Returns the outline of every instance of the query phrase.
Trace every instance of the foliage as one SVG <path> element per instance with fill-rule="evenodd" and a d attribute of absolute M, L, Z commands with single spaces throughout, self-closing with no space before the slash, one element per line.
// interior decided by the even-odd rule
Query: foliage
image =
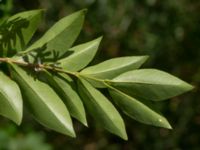
<path fill-rule="evenodd" d="M 187 83 L 165 72 L 154 69 L 139 69 L 146 60 L 148 56 L 134 56 L 114 58 L 92 66 L 86 67 L 93 59 L 96 53 L 102 38 L 100 37 L 92 41 L 72 47 L 81 30 L 85 16 L 86 10 L 81 10 L 62 19 L 53 25 L 41 38 L 30 45 L 28 44 L 36 29 L 43 15 L 44 10 L 33 10 L 20 13 L 13 16 L 8 19 L 1 24 L 1 39 L 0 43 L 1 51 L 1 73 L 0 84 L 1 82 L 0 92 L 1 100 L 0 113 L 18 124 L 22 121 L 23 103 L 36 120 L 43 125 L 58 132 L 74 137 L 76 136 L 73 126 L 71 116 L 77 119 L 83 124 L 88 127 L 86 114 L 91 115 L 95 121 L 102 125 L 103 128 L 127 141 L 127 135 L 124 122 L 116 107 L 132 118 L 140 122 L 160 127 L 172 129 L 166 118 L 161 115 L 154 107 L 156 102 L 170 98 L 191 90 L 193 87 Z M 111 94 L 103 94 L 103 90 Z"/>

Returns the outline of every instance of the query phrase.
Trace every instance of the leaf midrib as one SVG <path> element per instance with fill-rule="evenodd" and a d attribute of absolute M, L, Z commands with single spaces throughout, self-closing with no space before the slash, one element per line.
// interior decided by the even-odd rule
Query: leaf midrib
<path fill-rule="evenodd" d="M 138 84 L 142 85 L 140 84 L 153 85 L 158 85 L 163 86 L 163 85 L 171 87 L 176 86 L 180 86 L 181 84 L 182 83 L 176 84 L 162 84 L 156 83 L 144 82 L 135 81 L 137 82 L 125 81 L 123 81 L 125 82 L 121 81 L 114 80 L 109 82 L 116 84 L 114 83 L 127 83 L 132 84 L 130 83 L 134 84 Z"/>

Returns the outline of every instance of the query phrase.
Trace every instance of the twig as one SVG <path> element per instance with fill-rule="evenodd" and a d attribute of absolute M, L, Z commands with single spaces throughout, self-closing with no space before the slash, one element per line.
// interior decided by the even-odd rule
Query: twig
<path fill-rule="evenodd" d="M 51 66 L 47 64 L 36 64 L 30 63 L 23 61 L 16 60 L 11 58 L 0 58 L 0 62 L 13 63 L 17 65 L 26 67 L 30 67 L 36 69 L 34 68 L 38 68 L 38 70 L 44 70 L 42 69 L 49 70 L 62 73 L 69 74 L 74 76 L 78 76 L 78 72 L 72 72 L 68 71 L 52 66 Z"/>

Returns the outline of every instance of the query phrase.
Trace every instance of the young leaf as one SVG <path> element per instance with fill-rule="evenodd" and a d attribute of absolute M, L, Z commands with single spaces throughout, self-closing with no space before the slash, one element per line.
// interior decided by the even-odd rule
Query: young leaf
<path fill-rule="evenodd" d="M 95 55 L 98 49 L 100 42 L 102 38 L 103 37 L 100 37 L 92 41 L 82 44 L 76 46 L 69 49 L 68 52 L 70 55 L 68 57 L 64 58 L 59 61 L 60 65 L 64 70 L 73 71 L 78 71 L 86 66 L 91 62 Z"/>
<path fill-rule="evenodd" d="M 54 59 L 54 57 L 58 57 L 58 58 L 64 54 L 72 45 L 76 39 L 79 34 L 82 27 L 86 11 L 85 9 L 80 11 L 79 11 L 68 16 L 60 20 L 56 23 L 45 33 L 43 37 L 42 37 L 32 45 L 28 48 L 26 50 L 24 53 L 27 53 L 34 50 L 37 50 L 44 53 L 43 56 L 44 54 L 45 58 L 50 58 Z M 54 55 L 58 55 L 59 56 L 54 56 Z"/>
<path fill-rule="evenodd" d="M 29 110 L 39 122 L 47 127 L 56 131 L 70 136 L 75 137 L 74 129 L 73 128 L 71 119 L 69 113 L 67 109 L 62 101 L 53 90 L 48 85 L 43 82 L 39 81 L 38 79 L 34 79 L 31 75 L 28 75 L 26 71 L 19 67 L 13 64 L 11 64 L 11 74 L 14 79 L 19 85 L 21 89 L 24 100 L 25 103 Z"/>
<path fill-rule="evenodd" d="M 79 82 L 78 83 L 78 89 L 84 103 L 88 111 L 93 117 L 96 121 L 103 125 L 103 127 L 112 133 L 117 135 L 121 137 L 123 139 L 127 140 L 127 137 L 123 120 L 118 112 L 112 104 L 106 97 L 93 87 L 86 81 L 85 80 L 80 78 Z"/>
<path fill-rule="evenodd" d="M 88 75 L 96 78 L 107 79 L 111 79 L 125 72 L 130 70 L 137 69 L 147 60 L 148 56 L 129 56 L 127 57 L 121 57 L 115 58 L 108 60 L 105 61 L 99 64 L 86 68 L 80 72 L 83 74 Z"/>
<path fill-rule="evenodd" d="M 110 83 L 111 85 L 124 92 L 134 97 L 139 97 L 150 100 L 157 101 L 164 100 L 178 95 L 188 91 L 192 89 L 193 88 L 192 86 L 176 77 L 169 74 L 165 72 L 154 69 L 141 69 L 139 70 L 131 71 L 124 73 L 113 79 Z"/>
<path fill-rule="evenodd" d="M 0 114 L 10 119 L 15 122 L 15 123 L 19 125 L 21 123 L 23 111 L 23 106 L 21 94 L 20 90 L 17 84 L 9 78 L 2 72 L 0 71 L 0 107 Z"/>
<path fill-rule="evenodd" d="M 11 17 L 5 22 L 1 25 L 2 33 L 2 40 L 1 38 L 3 48 L 8 50 L 11 51 L 11 50 L 20 51 L 24 50 L 25 47 L 28 43 L 32 37 L 36 30 L 40 22 L 43 15 L 44 10 L 30 10 L 32 11 L 27 11 L 19 13 Z"/>
<path fill-rule="evenodd" d="M 161 115 L 154 110 L 153 109 L 134 98 L 112 87 L 110 87 L 109 90 L 109 92 L 113 98 L 113 101 L 121 108 L 123 112 L 132 118 L 140 122 L 147 124 L 152 125 L 169 129 L 171 129 L 171 127 L 169 123 L 166 119 L 166 118 Z"/>
<path fill-rule="evenodd" d="M 85 110 L 82 102 L 76 91 L 72 88 L 72 87 L 76 86 L 72 83 L 74 82 L 69 76 L 65 74 L 61 74 L 53 75 L 48 72 L 43 72 L 41 75 L 42 80 L 43 80 L 52 86 L 53 88 L 63 101 L 66 105 L 71 115 L 82 123 L 87 126 L 87 122 L 86 117 Z"/>

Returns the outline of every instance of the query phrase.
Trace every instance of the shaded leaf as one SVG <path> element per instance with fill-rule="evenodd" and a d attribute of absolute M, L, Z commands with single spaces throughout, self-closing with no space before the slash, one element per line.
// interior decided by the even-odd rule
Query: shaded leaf
<path fill-rule="evenodd" d="M 138 121 L 143 123 L 152 125 L 165 128 L 171 129 L 171 127 L 169 123 L 166 119 L 165 117 L 164 117 L 154 110 L 149 106 L 148 106 L 134 98 L 112 87 L 110 87 L 109 90 L 110 93 L 113 98 L 113 101 L 121 108 L 123 112 L 132 118 Z"/>
<path fill-rule="evenodd" d="M 64 54 L 72 45 L 76 39 L 79 34 L 82 27 L 86 11 L 85 9 L 80 11 L 79 11 L 63 18 L 53 25 L 43 36 L 28 48 L 27 49 L 24 53 L 28 53 L 29 52 L 37 49 L 39 51 L 45 53 L 40 55 L 45 55 L 45 58 L 54 58 L 56 54 L 58 58 Z"/>
<path fill-rule="evenodd" d="M 31 10 L 31 11 L 27 11 L 19 13 L 11 17 L 5 22 L 1 25 L 0 33 L 2 36 L 1 42 L 0 43 L 3 48 L 8 50 L 11 51 L 22 51 L 28 43 L 32 37 L 36 30 L 42 18 L 44 10 Z"/>
<path fill-rule="evenodd" d="M 34 79 L 30 74 L 28 75 L 26 71 L 19 67 L 15 65 L 11 64 L 11 70 L 12 76 L 20 86 L 24 100 L 25 103 L 29 110 L 39 122 L 47 127 L 56 131 L 70 136 L 75 137 L 74 129 L 73 128 L 71 119 L 68 111 L 61 99 L 58 96 L 53 90 L 53 89 L 43 82 L 39 81 L 38 79 Z"/>
<path fill-rule="evenodd" d="M 189 84 L 181 80 L 180 79 L 165 72 L 154 69 L 141 69 L 139 70 L 131 71 L 124 73 L 113 79 L 109 84 L 134 97 L 140 97 L 145 99 L 157 101 L 167 99 L 178 95 L 188 91 L 192 89 L 193 87 Z"/>
<path fill-rule="evenodd" d="M 83 123 L 83 124 L 87 126 L 87 123 L 85 111 L 83 104 L 79 96 L 76 91 L 71 87 L 73 87 L 75 86 L 73 82 L 74 82 L 69 76 L 65 74 L 61 74 L 53 75 L 48 72 L 45 72 L 41 74 L 43 81 L 45 81 L 53 87 L 56 92 L 60 97 L 66 105 L 71 115 L 78 120 Z"/>
<path fill-rule="evenodd" d="M 127 137 L 123 120 L 118 112 L 112 104 L 106 97 L 93 87 L 86 81 L 85 80 L 80 78 L 79 82 L 78 83 L 78 89 L 84 103 L 88 111 L 93 117 L 96 121 L 103 125 L 103 127 L 109 131 L 110 132 L 117 135 L 126 140 L 127 140 Z"/>
<path fill-rule="evenodd" d="M 147 60 L 148 56 L 129 56 L 125 57 L 120 57 L 111 59 L 90 67 L 88 67 L 81 71 L 82 74 L 85 74 L 96 78 L 107 79 L 111 79 L 125 72 L 130 70 L 137 69 Z"/>
<path fill-rule="evenodd" d="M 15 123 L 19 125 L 21 123 L 23 112 L 23 106 L 21 94 L 20 90 L 17 84 L 8 77 L 2 72 L 0 71 L 0 107 L 0 114 L 10 119 L 15 122 Z"/>
<path fill-rule="evenodd" d="M 100 42 L 102 38 L 103 37 L 100 37 L 92 41 L 82 44 L 78 45 L 74 47 L 70 48 L 68 52 L 72 54 L 65 58 L 64 58 L 59 61 L 61 67 L 65 70 L 74 71 L 78 71 L 86 66 L 91 62 L 95 55 L 98 49 Z"/>

